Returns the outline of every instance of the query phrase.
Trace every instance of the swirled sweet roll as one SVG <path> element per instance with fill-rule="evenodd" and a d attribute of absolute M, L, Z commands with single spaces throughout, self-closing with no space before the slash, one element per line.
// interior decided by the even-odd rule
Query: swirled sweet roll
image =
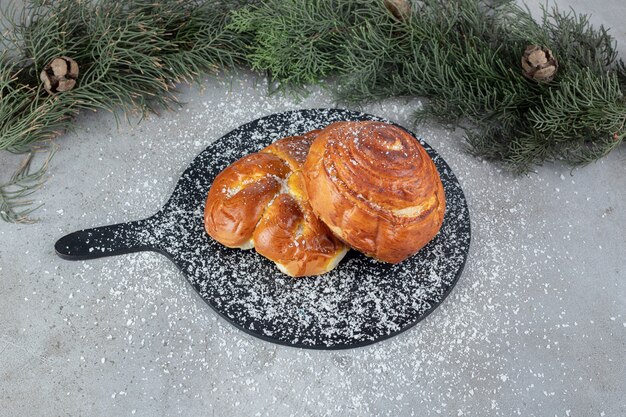
<path fill-rule="evenodd" d="M 367 255 L 388 263 L 398 263 L 416 253 L 437 234 L 442 224 L 445 210 L 445 197 L 442 183 L 434 163 L 417 139 L 406 131 L 392 124 L 372 121 L 356 122 L 335 122 L 321 131 L 311 146 L 303 170 L 309 202 L 315 213 L 342 241 Z"/>

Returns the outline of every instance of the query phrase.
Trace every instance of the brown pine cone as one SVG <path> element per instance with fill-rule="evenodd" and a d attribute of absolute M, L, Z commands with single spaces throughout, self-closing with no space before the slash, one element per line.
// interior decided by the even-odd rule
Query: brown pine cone
<path fill-rule="evenodd" d="M 73 88 L 76 84 L 76 82 L 79 72 L 78 64 L 71 58 L 63 56 L 54 59 L 47 65 L 44 68 L 40 74 L 40 79 L 43 83 L 45 90 L 50 94 L 67 91 Z"/>
<path fill-rule="evenodd" d="M 551 50 L 535 45 L 529 45 L 526 49 L 522 57 L 521 62 L 524 77 L 540 82 L 548 82 L 552 80 L 558 68 L 558 63 L 552 54 Z"/>
<path fill-rule="evenodd" d="M 401 20 L 405 20 L 410 15 L 411 9 L 411 5 L 409 0 L 384 0 L 384 4 L 387 9 L 393 14 L 396 19 Z"/>

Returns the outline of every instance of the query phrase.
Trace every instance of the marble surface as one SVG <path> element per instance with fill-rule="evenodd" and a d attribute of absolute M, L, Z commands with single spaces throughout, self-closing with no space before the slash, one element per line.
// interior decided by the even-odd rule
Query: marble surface
<path fill-rule="evenodd" d="M 267 96 L 264 80 L 244 72 L 208 79 L 200 87 L 181 87 L 182 109 L 117 127 L 113 116 L 104 112 L 80 115 L 74 132 L 57 139 L 59 150 L 51 164 L 47 184 L 34 198 L 44 204 L 34 225 L 0 224 L 0 409 L 0 416 L 92 416 L 96 415 L 135 416 L 203 415 L 229 416 L 626 416 L 626 163 L 623 149 L 585 168 L 572 169 L 556 164 L 545 165 L 527 176 L 515 177 L 466 152 L 461 133 L 431 123 L 415 130 L 451 165 L 466 193 L 472 220 L 472 244 L 465 271 L 451 295 L 432 315 L 411 330 L 372 346 L 342 351 L 311 351 L 275 345 L 249 336 L 218 317 L 193 290 L 169 259 L 155 253 L 139 253 L 84 262 L 67 262 L 54 255 L 54 241 L 73 230 L 148 217 L 162 206 L 190 161 L 212 141 L 245 122 L 280 111 L 336 105 L 329 93 L 316 89 L 302 102 L 285 96 Z M 621 49 L 626 48 L 626 8 L 622 0 L 582 1 L 559 1 L 559 7 L 594 13 L 592 21 L 612 27 Z M 412 127 L 411 116 L 419 101 L 393 100 L 365 107 L 366 111 Z M 20 157 L 0 152 L 0 179 L 6 179 L 16 167 Z"/>

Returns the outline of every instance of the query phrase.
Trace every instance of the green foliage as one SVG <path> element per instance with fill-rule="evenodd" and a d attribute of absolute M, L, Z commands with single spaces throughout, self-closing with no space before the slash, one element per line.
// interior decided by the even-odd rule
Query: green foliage
<path fill-rule="evenodd" d="M 2 40 L 6 50 L 0 58 L 0 148 L 16 152 L 27 151 L 31 144 L 50 138 L 63 132 L 71 126 L 71 119 L 80 109 L 132 112 L 145 112 L 170 107 L 178 102 L 173 94 L 176 83 L 197 79 L 200 74 L 230 68 L 244 60 L 243 50 L 246 38 L 224 28 L 229 9 L 239 3 L 218 1 L 170 0 L 155 2 L 150 0 L 78 2 L 74 0 L 57 0 L 38 4 L 33 2 L 21 15 L 13 16 L 12 26 Z M 52 96 L 44 91 L 39 80 L 39 74 L 45 65 L 57 56 L 69 56 L 79 63 L 80 74 L 78 86 L 70 91 Z"/>
<path fill-rule="evenodd" d="M 133 0 L 129 1 L 105 0 L 86 2 L 71 0 L 54 0 L 29 3 L 26 9 L 18 13 L 7 7 L 3 12 L 11 21 L 8 29 L 0 34 L 0 90 L 0 151 L 27 152 L 36 144 L 55 137 L 71 128 L 74 116 L 81 110 L 104 110 L 143 114 L 163 108 L 169 108 L 177 104 L 174 89 L 177 83 L 194 80 L 201 74 L 227 69 L 245 60 L 244 49 L 247 38 L 225 28 L 230 8 L 239 7 L 239 2 L 180 0 Z M 78 62 L 80 73 L 77 86 L 72 90 L 51 96 L 41 86 L 39 74 L 45 65 L 57 56 L 69 56 Z M 4 220 L 17 220 L 20 216 L 6 215 Z M 1 203 L 5 206 L 15 199 L 4 198 Z M 18 185 L 30 183 L 21 178 Z"/>
<path fill-rule="evenodd" d="M 103 109 L 123 113 L 143 113 L 176 106 L 175 84 L 199 79 L 199 75 L 244 65 L 267 75 L 280 90 L 301 91 L 313 83 L 330 87 L 341 102 L 357 104 L 398 96 L 427 98 L 427 104 L 416 112 L 417 122 L 431 116 L 445 123 L 464 126 L 472 153 L 502 162 L 509 169 L 520 174 L 545 161 L 560 160 L 576 166 L 594 161 L 622 144 L 626 135 L 626 104 L 623 92 L 626 87 L 626 66 L 616 58 L 615 42 L 604 27 L 593 28 L 585 15 L 544 9 L 539 22 L 512 0 L 413 0 L 410 13 L 402 18 L 393 15 L 382 0 L 108 0 L 32 0 L 21 14 L 4 9 L 4 16 L 14 16 L 7 31 L 0 31 L 0 151 L 27 152 L 35 144 L 66 132 L 78 111 Z M 68 56 L 79 62 L 80 72 L 76 88 L 50 97 L 41 86 L 38 75 L 44 66 L 57 56 Z M 551 49 L 559 64 L 555 79 L 544 84 L 523 77 L 520 61 L 526 47 L 532 43 Z"/>
<path fill-rule="evenodd" d="M 372 6 L 373 1 L 356 0 L 339 2 L 324 0 L 303 1 L 299 0 L 268 0 L 233 12 L 231 21 L 228 28 L 251 36 L 247 57 L 253 69 L 266 72 L 272 80 L 279 81 L 282 87 L 302 87 L 307 84 L 320 83 L 322 79 L 334 73 L 340 68 L 337 60 L 343 49 L 343 42 L 354 21 L 358 19 L 358 14 L 365 12 Z"/>
<path fill-rule="evenodd" d="M 30 144 L 56 136 L 71 127 L 72 117 L 81 109 L 101 109 L 145 112 L 171 106 L 177 102 L 172 92 L 176 83 L 196 79 L 198 75 L 245 63 L 267 74 L 282 86 L 300 87 L 325 81 L 331 75 L 339 78 L 335 85 L 339 100 L 356 104 L 393 96 L 428 96 L 429 105 L 418 113 L 419 118 L 433 116 L 453 125 L 464 119 L 473 124 L 467 138 L 477 154 L 504 160 L 513 170 L 524 171 L 546 159 L 562 159 L 575 164 L 587 162 L 615 147 L 614 133 L 622 138 L 624 105 L 622 90 L 626 81 L 624 65 L 615 62 L 616 52 L 606 28 L 592 29 L 586 16 L 545 10 L 539 23 L 512 1 L 456 0 L 434 0 L 415 2 L 411 15 L 400 21 L 387 10 L 382 0 L 354 0 L 341 2 L 322 0 L 267 0 L 254 3 L 180 0 L 119 2 L 114 0 L 79 3 L 73 0 L 58 0 L 41 4 L 33 3 L 16 22 L 3 42 L 9 51 L 20 51 L 22 55 L 4 53 L 0 60 L 0 148 L 15 152 L 28 151 Z M 37 76 L 47 62 L 59 55 L 72 56 L 81 66 L 80 84 L 74 90 L 51 97 L 41 89 Z M 532 42 L 552 48 L 561 66 L 554 82 L 543 85 L 524 79 L 518 62 L 525 47 Z"/>
<path fill-rule="evenodd" d="M 301 1 L 267 0 L 234 13 L 230 26 L 253 37 L 250 57 L 254 69 L 267 72 L 279 83 L 303 84 L 320 81 L 331 74 L 339 80 L 333 86 L 340 101 L 355 104 L 398 96 L 416 96 L 429 98 L 428 105 L 415 113 L 418 122 L 430 116 L 455 126 L 462 122 L 467 126 L 467 139 L 473 153 L 503 162 L 510 170 L 521 173 L 547 160 L 560 160 L 575 165 L 590 163 L 623 143 L 626 108 L 623 95 L 626 78 L 625 66 L 616 60 L 614 41 L 605 28 L 594 29 L 585 15 L 544 9 L 542 19 L 537 23 L 528 12 L 511 0 L 426 0 L 412 3 L 412 14 L 401 21 L 387 10 L 383 1 L 352 0 L 347 2 L 307 1 L 304 9 Z M 525 48 L 531 43 L 551 48 L 559 63 L 557 76 L 552 82 L 541 84 L 523 77 L 520 61 Z"/>
<path fill-rule="evenodd" d="M 32 201 L 24 200 L 42 186 L 45 180 L 44 175 L 47 170 L 48 164 L 55 151 L 54 147 L 40 168 L 36 171 L 32 171 L 31 167 L 35 151 L 30 152 L 25 158 L 18 169 L 9 181 L 0 185 L 0 218 L 6 222 L 17 223 L 31 223 L 34 221 L 27 216 L 39 207 L 32 207 Z"/>

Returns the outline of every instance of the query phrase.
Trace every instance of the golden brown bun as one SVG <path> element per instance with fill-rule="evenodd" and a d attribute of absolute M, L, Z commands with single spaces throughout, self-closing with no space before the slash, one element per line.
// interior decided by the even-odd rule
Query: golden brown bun
<path fill-rule="evenodd" d="M 303 136 L 297 136 L 281 139 L 257 153 L 246 156 L 233 163 L 216 177 L 209 192 L 205 207 L 205 228 L 208 234 L 226 246 L 246 249 L 254 247 L 258 253 L 275 262 L 281 271 L 291 276 L 319 275 L 333 269 L 348 250 L 314 214 L 307 200 L 301 166 L 318 131 L 312 131 Z"/>
<path fill-rule="evenodd" d="M 367 255 L 386 262 L 397 263 L 416 253 L 437 234 L 442 224 L 445 210 L 445 197 L 443 187 L 434 163 L 416 139 L 403 129 L 387 123 L 366 121 L 362 122 L 336 122 L 321 131 L 311 146 L 303 170 L 310 205 L 321 220 L 344 242 Z"/>

